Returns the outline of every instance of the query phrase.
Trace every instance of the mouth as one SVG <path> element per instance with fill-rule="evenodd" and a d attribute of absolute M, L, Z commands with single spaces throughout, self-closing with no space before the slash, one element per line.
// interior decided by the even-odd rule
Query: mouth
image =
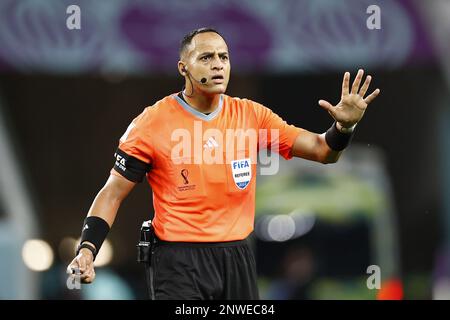
<path fill-rule="evenodd" d="M 214 75 L 216 76 L 212 76 L 211 79 L 215 84 L 220 84 L 224 82 L 224 77 L 221 75 Z"/>

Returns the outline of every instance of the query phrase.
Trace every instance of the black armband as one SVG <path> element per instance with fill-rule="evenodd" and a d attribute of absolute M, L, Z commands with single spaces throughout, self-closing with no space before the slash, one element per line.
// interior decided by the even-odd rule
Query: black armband
<path fill-rule="evenodd" d="M 331 149 L 335 151 L 341 151 L 345 149 L 350 143 L 354 135 L 354 130 L 350 133 L 345 133 L 341 132 L 337 129 L 336 122 L 334 122 L 332 126 L 327 131 L 325 135 L 325 138 L 326 142 Z"/>
<path fill-rule="evenodd" d="M 95 246 L 95 251 L 93 251 L 94 259 L 95 260 L 96 255 L 99 251 L 102 244 L 109 232 L 110 228 L 107 222 L 103 219 L 99 217 L 95 216 L 88 216 L 84 221 L 81 237 L 80 244 L 83 244 L 83 242 L 87 241 L 91 243 Z M 81 248 L 80 246 L 77 250 L 77 255 Z"/>
<path fill-rule="evenodd" d="M 123 176 L 127 179 L 133 182 L 141 182 L 150 169 L 150 164 L 144 162 L 134 157 L 129 155 L 123 151 L 118 148 L 114 154 L 115 160 L 114 169 Z"/>

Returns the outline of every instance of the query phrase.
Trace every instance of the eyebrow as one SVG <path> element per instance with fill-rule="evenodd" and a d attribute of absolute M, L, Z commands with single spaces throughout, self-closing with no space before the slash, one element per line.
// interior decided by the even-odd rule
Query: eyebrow
<path fill-rule="evenodd" d="M 203 53 L 199 54 L 199 57 L 214 55 L 214 52 L 201 52 Z M 222 51 L 224 52 L 219 52 L 218 55 L 220 56 L 224 55 L 228 55 L 229 53 L 226 51 Z"/>

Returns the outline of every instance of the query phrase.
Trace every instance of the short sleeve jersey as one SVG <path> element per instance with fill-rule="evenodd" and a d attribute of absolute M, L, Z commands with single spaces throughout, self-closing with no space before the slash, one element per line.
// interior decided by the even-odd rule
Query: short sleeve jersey
<path fill-rule="evenodd" d="M 110 174 L 119 175 L 137 183 L 144 174 L 152 189 L 155 214 L 153 221 L 156 235 L 162 240 L 189 242 L 212 242 L 231 241 L 244 239 L 253 231 L 255 210 L 256 166 L 256 155 L 259 149 L 267 148 L 278 153 L 286 159 L 290 159 L 292 146 L 296 138 L 304 130 L 288 124 L 268 108 L 254 101 L 221 95 L 216 110 L 207 115 L 198 112 L 177 95 L 173 94 L 144 109 L 142 113 L 133 120 L 121 138 L 116 153 L 116 163 Z"/>

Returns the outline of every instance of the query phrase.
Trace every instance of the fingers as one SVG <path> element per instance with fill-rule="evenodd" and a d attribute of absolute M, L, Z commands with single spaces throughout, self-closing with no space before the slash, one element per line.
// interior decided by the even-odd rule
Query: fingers
<path fill-rule="evenodd" d="M 349 72 L 345 72 L 343 79 L 342 86 L 342 96 L 345 96 L 349 94 L 349 88 L 350 74 Z"/>
<path fill-rule="evenodd" d="M 79 268 L 81 274 L 85 272 L 86 271 L 87 263 L 86 258 L 81 254 L 79 254 L 76 258 Z"/>
<path fill-rule="evenodd" d="M 365 80 L 365 81 L 362 86 L 360 92 L 359 90 L 359 95 L 363 98 L 364 98 L 364 94 L 365 95 L 370 84 L 371 80 L 372 79 L 370 75 L 368 75 Z"/>
<path fill-rule="evenodd" d="M 94 281 L 95 277 L 94 262 L 89 258 L 82 254 L 80 254 L 74 258 L 72 262 L 67 266 L 66 272 L 70 275 L 74 277 L 79 277 L 81 283 L 91 283 Z"/>
<path fill-rule="evenodd" d="M 379 95 L 380 91 L 380 89 L 377 89 L 368 96 L 363 100 L 368 104 L 369 104 Z"/>
<path fill-rule="evenodd" d="M 358 92 L 358 91 L 364 71 L 361 69 L 359 69 L 357 73 L 356 77 L 353 83 L 351 91 L 352 94 L 357 94 Z"/>
<path fill-rule="evenodd" d="M 319 100 L 318 104 L 324 109 L 330 113 L 332 115 L 333 115 L 335 110 L 334 111 L 334 106 L 328 102 L 324 100 Z"/>
<path fill-rule="evenodd" d="M 352 85 L 351 92 L 351 94 L 357 94 L 363 98 L 364 98 L 365 95 L 371 82 L 372 78 L 370 75 L 367 76 L 360 90 L 359 89 L 363 75 L 364 75 L 364 71 L 363 69 L 359 69 L 355 79 Z M 345 96 L 344 95 L 348 94 L 348 85 L 350 77 L 350 75 L 347 71 L 344 76 L 342 91 L 342 95 Z M 380 89 L 377 89 L 369 96 L 365 99 L 364 100 L 367 104 L 374 100 L 379 93 L 380 93 Z"/>
<path fill-rule="evenodd" d="M 94 281 L 95 277 L 95 271 L 93 267 L 89 267 L 84 273 L 80 275 L 80 279 L 82 283 L 91 283 Z"/>

